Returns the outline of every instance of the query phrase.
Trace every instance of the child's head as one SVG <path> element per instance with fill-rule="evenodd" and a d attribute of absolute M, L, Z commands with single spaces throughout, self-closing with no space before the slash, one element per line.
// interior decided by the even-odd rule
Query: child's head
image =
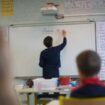
<path fill-rule="evenodd" d="M 80 73 L 80 77 L 84 77 L 85 78 L 97 76 L 100 70 L 101 64 L 101 60 L 99 56 L 95 51 L 87 50 L 81 53 L 77 56 L 76 61 L 79 73 Z"/>
<path fill-rule="evenodd" d="M 7 44 L 8 43 L 6 39 L 6 29 L 5 27 L 1 27 L 0 25 L 0 105 L 19 105 L 18 102 L 17 98 L 16 97 L 15 92 L 13 86 L 14 88 L 11 75 L 10 73 L 12 73 L 8 70 L 10 70 L 9 66 L 10 68 L 10 62 L 9 64 L 10 60 L 10 54 L 8 46 L 9 47 Z"/>
<path fill-rule="evenodd" d="M 52 47 L 53 39 L 51 36 L 47 36 L 47 38 L 46 36 L 43 42 L 44 44 L 47 48 Z"/>

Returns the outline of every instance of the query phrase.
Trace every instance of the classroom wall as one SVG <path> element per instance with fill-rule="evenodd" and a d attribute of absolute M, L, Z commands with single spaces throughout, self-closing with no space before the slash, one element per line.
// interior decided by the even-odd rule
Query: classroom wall
<path fill-rule="evenodd" d="M 40 12 L 40 7 L 46 2 L 52 2 L 60 4 L 64 3 L 65 0 L 13 0 L 15 1 L 14 6 L 14 16 L 10 16 L 6 17 L 1 16 L 1 12 L 0 15 L 0 24 L 4 25 L 17 24 L 32 23 L 39 23 L 52 22 L 61 21 L 59 22 L 65 21 L 63 22 L 68 21 L 76 21 L 80 20 L 93 19 L 97 21 L 100 21 L 105 20 L 105 16 L 90 16 L 74 17 L 66 17 L 66 18 L 61 20 L 57 20 L 53 17 L 42 16 Z M 15 83 L 18 84 L 22 84 L 26 81 L 19 79 L 15 79 Z M 101 11 L 98 9 L 93 10 L 95 11 L 91 10 L 92 11 L 90 12 L 97 13 L 104 12 L 105 10 L 105 9 L 104 7 Z M 1 10 L 1 0 L 0 1 L 0 12 Z M 61 8 L 61 13 L 65 12 L 62 9 Z M 81 14 L 83 13 L 78 11 L 76 11 Z M 87 13 L 91 11 L 88 11 L 84 13 L 87 14 Z M 74 13 L 75 13 L 75 11 L 71 11 Z M 70 15 L 72 14 L 67 14 Z"/>
<path fill-rule="evenodd" d="M 52 2 L 56 3 L 61 4 L 63 5 L 65 1 L 66 0 L 14 0 L 14 8 L 15 12 L 14 16 L 10 16 L 6 17 L 1 16 L 1 13 L 0 16 L 0 24 L 8 25 L 13 24 L 31 23 L 36 23 L 49 22 L 64 21 L 82 20 L 90 19 L 94 19 L 98 21 L 103 20 L 105 20 L 105 16 L 91 16 L 75 17 L 68 17 L 64 19 L 60 20 L 56 20 L 54 17 L 50 16 L 51 17 L 43 16 L 41 15 L 40 11 L 40 7 L 46 2 Z M 97 8 L 93 10 L 92 8 L 91 12 L 94 13 L 98 13 L 102 12 L 102 14 L 105 10 L 105 8 L 101 9 L 101 10 Z M 80 15 L 83 11 L 82 12 L 78 11 L 72 11 L 72 13 L 80 13 Z M 62 8 L 62 6 L 60 7 L 61 9 L 61 13 L 63 13 L 64 12 Z M 85 15 L 86 14 L 91 11 L 86 11 Z M 1 3 L 0 2 L 0 7 L 1 7 Z M 92 0 L 95 1 L 97 0 Z M 67 14 L 70 15 L 72 14 Z M 0 9 L 1 11 L 1 8 Z"/>

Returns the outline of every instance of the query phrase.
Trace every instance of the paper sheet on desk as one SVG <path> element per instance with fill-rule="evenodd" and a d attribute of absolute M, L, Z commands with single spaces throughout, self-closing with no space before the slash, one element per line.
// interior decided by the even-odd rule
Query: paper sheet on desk
<path fill-rule="evenodd" d="M 35 79 L 33 80 L 34 84 L 34 88 L 38 90 L 52 90 L 56 89 L 57 85 L 58 78 L 57 80 L 57 78 L 49 79 L 37 78 L 39 79 Z"/>

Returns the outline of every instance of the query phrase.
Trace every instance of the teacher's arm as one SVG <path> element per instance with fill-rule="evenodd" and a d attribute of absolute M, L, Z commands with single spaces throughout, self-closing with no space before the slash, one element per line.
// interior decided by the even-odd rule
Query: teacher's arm
<path fill-rule="evenodd" d="M 41 67 L 45 66 L 44 65 L 43 53 L 41 51 L 40 57 L 39 66 Z"/>
<path fill-rule="evenodd" d="M 63 42 L 59 45 L 55 47 L 59 50 L 62 50 L 66 45 L 67 44 L 66 31 L 64 30 L 62 30 Z"/>

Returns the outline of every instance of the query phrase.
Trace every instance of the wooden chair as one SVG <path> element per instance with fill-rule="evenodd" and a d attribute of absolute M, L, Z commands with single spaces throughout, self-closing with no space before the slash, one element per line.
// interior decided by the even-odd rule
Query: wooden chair
<path fill-rule="evenodd" d="M 84 99 L 72 98 L 68 98 L 60 97 L 60 105 L 105 105 L 105 97 L 103 98 L 88 98 Z"/>

